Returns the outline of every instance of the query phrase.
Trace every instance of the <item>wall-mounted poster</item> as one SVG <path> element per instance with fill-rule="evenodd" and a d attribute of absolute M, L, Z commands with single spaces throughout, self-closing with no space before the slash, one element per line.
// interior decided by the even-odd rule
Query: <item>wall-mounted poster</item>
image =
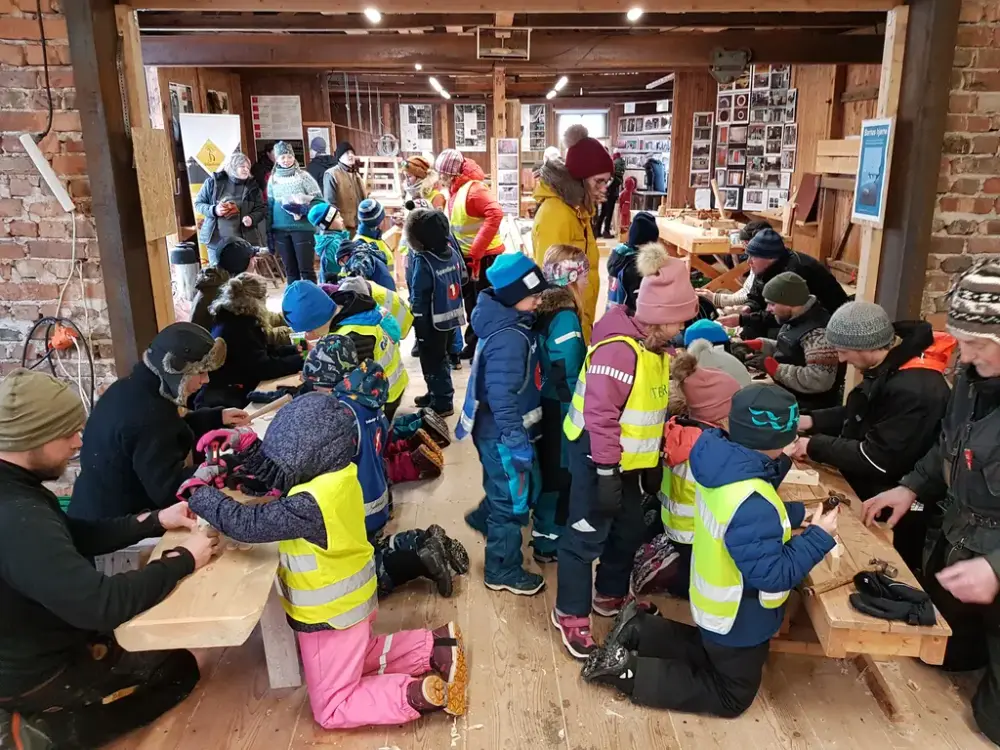
<path fill-rule="evenodd" d="M 300 96 L 251 96 L 251 112 L 254 140 L 268 140 L 272 141 L 283 140 L 302 139 L 303 125 L 301 113 Z"/>
<path fill-rule="evenodd" d="M 327 126 L 306 126 L 306 137 L 309 161 L 311 161 L 318 156 L 329 155 L 333 153 L 331 146 L 331 129 Z"/>
<path fill-rule="evenodd" d="M 893 118 L 863 120 L 861 128 L 861 138 L 851 217 L 852 222 L 869 224 L 879 227 L 883 226 L 885 210 L 885 200 L 888 186 L 887 175 L 891 154 L 894 126 Z"/>
<path fill-rule="evenodd" d="M 226 92 L 208 89 L 206 95 L 208 113 L 213 114 L 229 114 L 231 111 L 230 107 L 229 94 Z"/>
<path fill-rule="evenodd" d="M 743 209 L 746 211 L 761 211 L 765 209 L 766 203 L 766 191 L 762 189 L 748 187 L 744 190 L 743 201 Z"/>
<path fill-rule="evenodd" d="M 523 104 L 521 108 L 522 122 L 522 151 L 542 152 L 547 146 L 547 132 L 546 128 L 547 106 L 543 104 Z"/>
<path fill-rule="evenodd" d="M 693 118 L 691 165 L 689 187 L 700 188 L 708 186 L 711 180 L 712 160 L 713 112 L 694 112 Z"/>
<path fill-rule="evenodd" d="M 487 148 L 486 104 L 454 104 L 455 148 L 462 151 L 475 152 L 485 152 Z"/>
<path fill-rule="evenodd" d="M 400 108 L 400 150 L 404 153 L 418 153 L 431 152 L 433 148 L 433 107 L 429 104 L 409 104 L 401 103 Z"/>
<path fill-rule="evenodd" d="M 494 140 L 494 160 L 498 200 L 504 214 L 517 217 L 520 213 L 520 138 L 499 138 Z"/>

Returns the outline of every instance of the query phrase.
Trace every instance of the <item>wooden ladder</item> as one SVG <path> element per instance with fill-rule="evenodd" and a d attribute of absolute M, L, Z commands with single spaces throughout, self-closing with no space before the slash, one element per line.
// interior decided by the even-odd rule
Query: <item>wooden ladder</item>
<path fill-rule="evenodd" d="M 403 206 L 403 191 L 400 175 L 401 159 L 397 157 L 367 156 L 358 156 L 361 161 L 360 174 L 368 192 L 369 197 L 376 199 L 386 208 L 399 208 Z"/>

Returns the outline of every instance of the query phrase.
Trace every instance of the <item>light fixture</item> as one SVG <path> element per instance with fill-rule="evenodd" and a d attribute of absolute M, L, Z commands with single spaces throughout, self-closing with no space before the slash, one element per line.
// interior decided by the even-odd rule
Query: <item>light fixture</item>
<path fill-rule="evenodd" d="M 435 77 L 432 76 L 428 79 L 431 86 L 435 91 L 440 92 L 443 90 L 443 87 Z"/>
<path fill-rule="evenodd" d="M 557 94 L 557 91 L 553 89 L 548 92 L 545 97 L 547 100 L 551 100 L 555 98 Z"/>
<path fill-rule="evenodd" d="M 363 11 L 366 18 L 371 22 L 376 24 L 380 22 L 382 18 L 382 14 L 376 9 L 372 7 L 368 7 Z"/>
<path fill-rule="evenodd" d="M 449 100 L 452 98 L 450 94 L 450 93 L 445 90 L 442 89 L 439 93 L 444 99 Z"/>
<path fill-rule="evenodd" d="M 423 68 L 422 64 L 418 63 L 415 63 L 414 67 L 416 71 L 421 71 Z"/>
<path fill-rule="evenodd" d="M 633 22 L 639 20 L 642 16 L 644 12 L 642 8 L 634 7 L 629 9 L 626 15 L 628 21 Z"/>
<path fill-rule="evenodd" d="M 557 81 L 554 86 L 554 91 L 560 91 L 568 82 L 568 78 L 565 76 L 561 76 Z"/>

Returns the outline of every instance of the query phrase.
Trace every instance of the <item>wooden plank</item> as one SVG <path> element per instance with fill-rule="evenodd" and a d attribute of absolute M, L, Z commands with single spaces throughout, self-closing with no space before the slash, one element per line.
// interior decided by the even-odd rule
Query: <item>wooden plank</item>
<path fill-rule="evenodd" d="M 494 65 L 492 73 L 492 107 L 493 125 L 492 132 L 493 138 L 503 137 L 507 130 L 506 83 L 506 67 L 502 65 Z M 494 157 L 495 147 L 490 154 L 490 160 Z M 497 165 L 493 165 L 494 175 Z M 495 140 L 489 142 L 495 144 Z"/>
<path fill-rule="evenodd" d="M 843 103 L 873 100 L 878 100 L 879 96 L 879 87 L 874 86 L 857 89 L 847 90 L 840 96 L 839 101 Z"/>
<path fill-rule="evenodd" d="M 844 157 L 858 157 L 860 145 L 860 139 L 856 138 L 846 138 L 842 139 L 828 139 L 817 141 L 817 156 Z"/>
<path fill-rule="evenodd" d="M 148 244 L 177 232 L 176 217 L 174 211 L 174 198 L 171 181 L 164 179 L 164 175 L 170 174 L 172 161 L 165 131 L 148 128 L 132 128 L 132 137 L 145 234 Z"/>
<path fill-rule="evenodd" d="M 263 643 L 270 687 L 274 689 L 299 687 L 302 683 L 302 678 L 296 637 L 288 623 L 278 592 L 277 579 L 272 586 L 259 622 L 259 627 Z"/>
<path fill-rule="evenodd" d="M 835 156 L 829 156 L 817 155 L 815 162 L 815 172 L 822 174 L 847 175 L 857 171 L 857 157 Z"/>
<path fill-rule="evenodd" d="M 848 191 L 853 193 L 854 187 L 854 179 L 850 177 L 842 177 L 825 174 L 820 178 L 820 188 L 827 190 Z M 823 210 L 821 207 L 820 215 L 823 216 Z"/>
<path fill-rule="evenodd" d="M 661 242 L 670 243 L 689 253 L 706 254 L 728 254 L 731 247 L 728 236 L 722 237 L 708 234 L 709 230 L 691 226 L 679 220 L 665 217 L 657 217 L 656 222 L 659 229 Z"/>
<path fill-rule="evenodd" d="M 671 156 L 667 178 L 667 189 L 669 206 L 679 208 L 694 206 L 695 189 L 690 187 L 690 158 L 693 130 L 693 113 L 701 111 L 714 111 L 716 106 L 717 84 L 707 71 L 676 71 L 674 76 L 671 146 Z M 638 205 L 633 201 L 633 208 Z"/>

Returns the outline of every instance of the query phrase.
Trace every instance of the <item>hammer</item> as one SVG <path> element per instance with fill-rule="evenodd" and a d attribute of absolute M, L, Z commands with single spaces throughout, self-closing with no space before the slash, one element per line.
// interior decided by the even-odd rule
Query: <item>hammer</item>
<path fill-rule="evenodd" d="M 877 558 L 870 558 L 869 567 L 862 571 L 857 571 L 851 574 L 847 574 L 810 586 L 803 587 L 802 591 L 807 596 L 817 596 L 837 589 L 851 583 L 858 572 L 874 572 L 881 573 L 890 577 L 897 577 L 898 569 L 887 561 Z"/>

